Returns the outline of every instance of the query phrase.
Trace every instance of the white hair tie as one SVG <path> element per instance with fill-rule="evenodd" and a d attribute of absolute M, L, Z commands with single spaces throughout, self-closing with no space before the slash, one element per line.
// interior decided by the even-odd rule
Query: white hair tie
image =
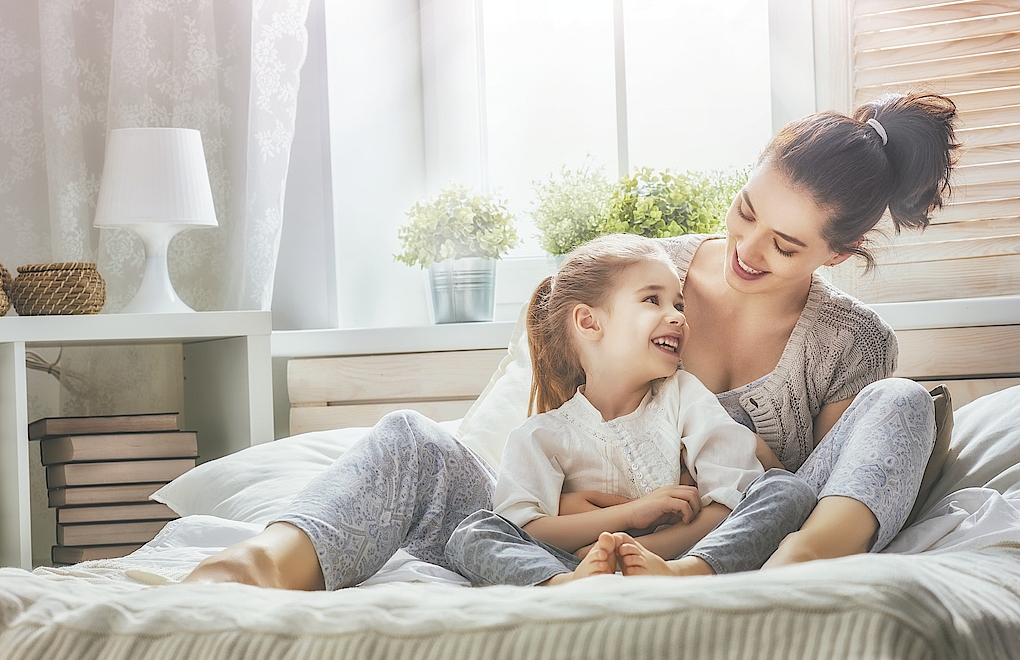
<path fill-rule="evenodd" d="M 871 126 L 878 134 L 881 137 L 883 146 L 887 145 L 888 139 L 888 135 L 885 129 L 882 125 L 878 120 L 874 118 L 869 118 L 865 123 Z"/>

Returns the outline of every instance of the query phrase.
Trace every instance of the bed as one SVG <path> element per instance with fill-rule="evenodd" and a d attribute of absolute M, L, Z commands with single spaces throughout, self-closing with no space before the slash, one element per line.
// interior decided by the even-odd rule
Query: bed
<path fill-rule="evenodd" d="M 1020 388 L 1015 385 L 981 397 L 957 409 L 949 454 L 915 524 L 901 532 L 885 552 L 739 575 L 685 579 L 602 576 L 550 589 L 507 587 L 470 588 L 456 575 L 402 553 L 362 587 L 329 593 L 284 592 L 237 585 L 181 585 L 177 583 L 202 558 L 257 532 L 295 492 L 365 433 L 362 427 L 307 432 L 203 464 L 163 489 L 157 496 L 184 517 L 169 523 L 153 541 L 127 557 L 60 568 L 0 569 L 0 658 L 573 658 L 680 657 L 700 658 L 1016 658 L 1020 654 Z M 443 422 L 488 461 L 496 463 L 519 402 L 527 379 L 525 347 L 518 332 L 493 376 L 462 419 Z"/>

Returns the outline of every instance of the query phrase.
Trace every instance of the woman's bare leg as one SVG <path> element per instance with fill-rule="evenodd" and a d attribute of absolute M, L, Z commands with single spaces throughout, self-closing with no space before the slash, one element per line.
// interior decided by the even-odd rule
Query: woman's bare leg
<path fill-rule="evenodd" d="M 857 500 L 842 496 L 829 496 L 821 499 L 801 529 L 787 536 L 780 544 L 778 549 L 762 568 L 771 568 L 818 559 L 827 559 L 867 552 L 871 548 L 878 530 L 878 521 L 871 509 Z"/>
<path fill-rule="evenodd" d="M 323 577 L 313 545 L 304 532 L 290 524 L 279 522 L 270 525 L 256 536 L 231 546 L 204 560 L 182 581 L 188 583 L 235 582 L 261 587 L 301 590 L 324 590 Z"/>
<path fill-rule="evenodd" d="M 925 467 L 934 445 L 935 429 L 934 407 L 930 395 L 921 385 L 905 379 L 889 378 L 873 383 L 862 390 L 796 473 L 818 493 L 819 502 L 801 529 L 787 536 L 764 567 L 773 567 L 816 559 L 839 557 L 883 549 L 901 528 L 914 503 Z"/>

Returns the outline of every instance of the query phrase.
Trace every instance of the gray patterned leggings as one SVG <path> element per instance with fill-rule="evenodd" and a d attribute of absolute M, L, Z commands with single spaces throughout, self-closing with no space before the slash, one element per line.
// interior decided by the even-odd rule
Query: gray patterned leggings
<path fill-rule="evenodd" d="M 912 508 L 935 441 L 935 411 L 930 394 L 916 382 L 899 378 L 889 378 L 872 383 L 859 392 L 850 406 L 796 472 L 817 492 L 819 499 L 832 495 L 846 496 L 860 501 L 869 507 L 879 522 L 879 530 L 871 551 L 877 552 L 883 549 L 901 529 Z"/>
<path fill-rule="evenodd" d="M 401 547 L 420 559 L 451 569 L 444 552 L 451 535 L 461 521 L 481 509 L 491 509 L 495 475 L 487 464 L 438 425 L 417 413 L 404 411 L 387 415 L 359 442 L 310 483 L 277 519 L 302 528 L 316 549 L 327 590 L 356 585 L 372 576 Z M 797 473 L 820 497 L 843 494 L 863 502 L 875 513 L 881 527 L 873 551 L 881 550 L 899 530 L 912 507 L 934 439 L 934 409 L 925 388 L 909 381 L 888 378 L 865 388 Z M 717 549 L 732 543 L 720 534 L 732 525 L 745 529 L 743 543 L 768 532 L 757 525 L 758 516 L 738 511 L 698 544 L 716 544 Z"/>
<path fill-rule="evenodd" d="M 812 511 L 817 501 L 814 491 L 794 474 L 781 469 L 770 469 L 748 486 L 740 503 L 726 519 L 687 553 L 704 559 L 719 574 L 759 569 L 774 552 L 786 535 L 799 529 Z M 473 514 L 463 521 L 453 533 L 446 547 L 447 562 L 476 586 L 499 584 L 530 586 L 541 583 L 558 574 L 573 571 L 581 561 L 572 554 L 533 538 L 517 525 L 490 511 L 483 510 Z"/>

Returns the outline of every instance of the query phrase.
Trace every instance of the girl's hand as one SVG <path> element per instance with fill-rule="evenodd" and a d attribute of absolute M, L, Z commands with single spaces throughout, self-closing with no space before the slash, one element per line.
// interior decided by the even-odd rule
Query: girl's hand
<path fill-rule="evenodd" d="M 559 515 L 565 515 L 578 514 L 628 503 L 633 500 L 627 497 L 596 491 L 581 491 L 561 494 L 559 505 Z"/>
<path fill-rule="evenodd" d="M 679 515 L 681 522 L 689 523 L 700 510 L 701 504 L 697 488 L 693 486 L 676 485 L 662 487 L 644 496 L 625 505 L 629 508 L 630 519 L 628 527 L 634 529 L 644 529 L 661 520 L 663 516 Z"/>

